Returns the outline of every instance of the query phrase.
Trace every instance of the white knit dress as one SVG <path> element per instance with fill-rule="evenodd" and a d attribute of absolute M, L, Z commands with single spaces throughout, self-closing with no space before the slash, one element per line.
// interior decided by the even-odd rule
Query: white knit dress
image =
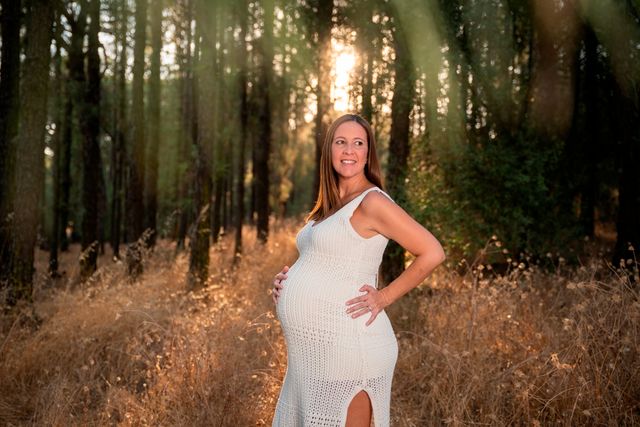
<path fill-rule="evenodd" d="M 377 287 L 377 274 L 388 239 L 379 234 L 371 238 L 364 238 L 353 229 L 350 218 L 358 205 L 369 191 L 377 190 L 390 197 L 377 187 L 371 187 L 315 226 L 311 220 L 301 229 L 296 238 L 299 257 L 289 270 L 275 310 L 282 326 L 287 347 L 287 368 L 273 420 L 273 426 L 345 426 L 348 404 L 359 391 L 365 390 L 372 401 L 374 427 L 389 426 L 391 385 L 398 352 L 397 341 L 391 324 L 385 312 L 380 312 L 374 322 L 365 326 L 371 314 L 367 313 L 355 319 L 347 312 L 347 300 L 367 293 L 358 290 L 364 283 Z"/>

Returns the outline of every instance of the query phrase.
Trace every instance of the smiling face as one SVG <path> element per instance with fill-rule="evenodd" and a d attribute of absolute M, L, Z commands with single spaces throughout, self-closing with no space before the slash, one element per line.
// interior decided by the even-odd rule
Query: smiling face
<path fill-rule="evenodd" d="M 367 132 L 361 125 L 354 121 L 345 121 L 336 128 L 331 146 L 331 151 L 332 165 L 338 176 L 345 178 L 349 178 L 360 175 L 364 175 L 365 166 L 367 162 L 368 154 L 368 145 Z"/>
<path fill-rule="evenodd" d="M 349 180 L 353 185 L 347 186 L 352 190 L 363 187 L 366 180 L 384 190 L 380 166 L 376 151 L 375 135 L 369 123 L 363 118 L 355 114 L 346 114 L 337 118 L 328 128 L 323 142 L 320 162 L 318 196 L 314 207 L 305 220 L 317 221 L 323 219 L 342 206 L 340 185 L 341 181 Z"/>

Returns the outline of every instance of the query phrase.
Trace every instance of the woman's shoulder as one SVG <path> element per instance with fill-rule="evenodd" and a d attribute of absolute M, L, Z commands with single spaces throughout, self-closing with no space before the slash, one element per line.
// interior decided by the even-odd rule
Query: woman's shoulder
<path fill-rule="evenodd" d="M 365 213 L 371 213 L 387 210 L 396 205 L 392 198 L 388 194 L 378 187 L 375 187 L 371 188 L 363 198 L 361 202 L 361 206 Z"/>

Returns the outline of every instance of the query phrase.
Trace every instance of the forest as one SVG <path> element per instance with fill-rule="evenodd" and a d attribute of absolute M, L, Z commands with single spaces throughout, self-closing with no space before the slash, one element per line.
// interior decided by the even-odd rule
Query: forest
<path fill-rule="evenodd" d="M 286 364 L 286 351 L 270 294 L 273 276 L 296 259 L 296 234 L 318 196 L 321 147 L 331 121 L 345 113 L 357 113 L 373 125 L 382 166 L 385 191 L 442 242 L 448 261 L 388 311 L 401 347 L 392 393 L 392 425 L 640 425 L 640 277 L 637 251 L 640 237 L 640 1 L 629 0 L 0 0 L 0 423 L 10 425 L 270 425 Z M 390 241 L 380 271 L 383 286 L 402 273 L 414 256 Z"/>

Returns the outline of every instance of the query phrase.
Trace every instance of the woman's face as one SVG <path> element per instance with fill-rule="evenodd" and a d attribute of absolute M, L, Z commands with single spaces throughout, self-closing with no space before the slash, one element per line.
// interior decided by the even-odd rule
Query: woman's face
<path fill-rule="evenodd" d="M 355 121 L 346 121 L 337 127 L 333 139 L 331 149 L 333 167 L 340 177 L 347 178 L 363 174 L 368 156 L 368 143 L 366 130 Z"/>

